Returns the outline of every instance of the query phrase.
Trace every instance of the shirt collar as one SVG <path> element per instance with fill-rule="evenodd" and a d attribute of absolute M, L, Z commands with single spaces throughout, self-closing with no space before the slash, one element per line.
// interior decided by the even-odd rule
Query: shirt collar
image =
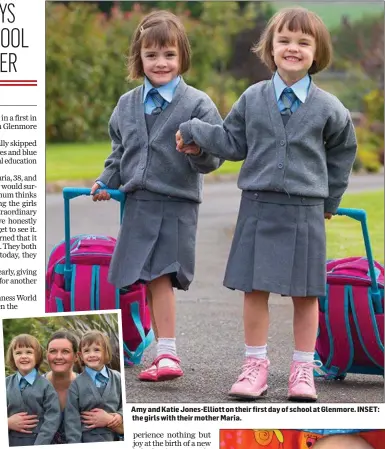
<path fill-rule="evenodd" d="M 179 75 L 168 83 L 162 86 L 160 86 L 156 88 L 161 96 L 169 103 L 171 103 L 176 88 L 180 81 L 181 78 Z M 146 101 L 147 95 L 150 90 L 155 87 L 151 84 L 151 83 L 147 77 L 145 77 L 144 80 L 144 84 L 143 103 Z"/>
<path fill-rule="evenodd" d="M 93 382 L 95 382 L 95 378 L 98 373 L 100 372 L 104 377 L 108 379 L 109 378 L 106 366 L 102 366 L 104 367 L 99 371 L 94 370 L 86 366 L 85 369 L 85 370 L 89 375 L 91 378 Z"/>
<path fill-rule="evenodd" d="M 307 73 L 304 77 L 291 86 L 290 86 L 293 91 L 298 99 L 303 103 L 304 103 L 307 97 L 308 92 L 311 80 L 310 76 Z M 275 90 L 277 101 L 279 100 L 284 89 L 288 87 L 276 71 L 273 78 L 273 82 Z"/>
<path fill-rule="evenodd" d="M 32 386 L 37 376 L 37 371 L 35 367 L 33 370 L 26 375 L 24 376 L 22 376 L 20 372 L 17 372 L 18 383 L 19 382 L 20 384 L 20 380 L 24 377 L 25 380 Z"/>

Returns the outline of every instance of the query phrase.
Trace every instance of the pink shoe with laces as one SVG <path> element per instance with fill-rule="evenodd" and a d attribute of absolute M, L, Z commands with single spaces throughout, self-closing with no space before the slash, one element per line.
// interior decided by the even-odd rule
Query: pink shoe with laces
<path fill-rule="evenodd" d="M 291 365 L 290 371 L 288 395 L 288 400 L 294 401 L 315 402 L 318 398 L 315 387 L 313 370 L 319 367 L 321 362 L 317 361 L 307 362 L 297 362 L 293 361 Z"/>
<path fill-rule="evenodd" d="M 268 368 L 270 364 L 269 359 L 259 359 L 252 357 L 247 357 L 242 368 L 242 372 L 232 387 L 228 394 L 233 397 L 244 399 L 250 398 L 253 399 L 257 399 L 266 394 L 268 387 L 267 383 L 268 373 Z"/>

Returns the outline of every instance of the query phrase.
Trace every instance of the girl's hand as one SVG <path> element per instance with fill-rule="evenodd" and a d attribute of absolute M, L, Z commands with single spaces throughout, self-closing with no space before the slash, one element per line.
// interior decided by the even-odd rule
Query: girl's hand
<path fill-rule="evenodd" d="M 332 218 L 333 214 L 331 213 L 324 213 L 324 218 L 330 220 Z"/>
<path fill-rule="evenodd" d="M 181 152 L 185 152 L 183 151 L 182 151 L 184 146 L 184 142 L 181 134 L 179 130 L 178 130 L 176 134 L 176 145 L 177 143 L 176 149 Z"/>
<path fill-rule="evenodd" d="M 16 431 L 22 433 L 31 434 L 33 430 L 28 430 L 35 428 L 38 422 L 37 415 L 30 415 L 26 412 L 22 412 L 15 414 L 8 418 L 8 429 Z"/>
<path fill-rule="evenodd" d="M 195 155 L 195 156 L 200 154 L 201 153 L 201 149 L 194 143 L 193 144 L 185 145 L 181 151 L 182 152 L 185 154 Z"/>
<path fill-rule="evenodd" d="M 100 187 L 98 183 L 94 183 L 94 184 L 91 189 L 91 193 L 90 193 L 94 202 L 97 201 L 109 200 L 110 198 L 110 194 L 105 190 L 101 190 L 96 194 L 94 194 Z"/>
<path fill-rule="evenodd" d="M 123 420 L 121 415 L 117 413 L 114 413 L 109 416 L 112 416 L 113 418 L 107 427 L 111 428 L 111 429 L 115 430 L 118 428 L 120 429 L 123 423 Z M 119 432 L 117 433 L 121 433 L 123 432 Z"/>
<path fill-rule="evenodd" d="M 201 150 L 198 146 L 194 143 L 187 145 L 185 145 L 183 139 L 179 130 L 176 134 L 176 138 L 177 148 L 176 146 L 177 151 L 181 152 L 185 154 L 196 155 L 200 154 Z"/>
<path fill-rule="evenodd" d="M 90 429 L 102 427 L 109 427 L 110 423 L 116 418 L 102 409 L 95 408 L 90 411 L 86 411 L 81 413 L 81 419 L 83 424 L 86 424 L 87 428 Z"/>

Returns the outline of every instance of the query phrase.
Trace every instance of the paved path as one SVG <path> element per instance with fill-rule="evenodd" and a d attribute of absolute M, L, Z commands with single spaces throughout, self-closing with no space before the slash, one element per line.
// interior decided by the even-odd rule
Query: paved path
<path fill-rule="evenodd" d="M 238 209 L 240 194 L 234 182 L 206 183 L 204 201 L 200 208 L 195 281 L 188 292 L 177 292 L 177 338 L 178 352 L 182 359 L 185 376 L 175 381 L 160 384 L 142 383 L 136 380 L 140 367 L 126 368 L 126 390 L 128 402 L 231 402 L 226 394 L 237 375 L 243 359 L 242 294 L 222 287 L 222 280 Z M 269 380 L 269 394 L 262 402 L 285 402 L 289 367 L 292 351 L 292 307 L 290 299 L 272 295 L 270 300 L 271 324 L 268 344 L 271 363 L 271 374 Z M 384 402 L 383 377 L 376 376 L 349 375 L 344 382 L 329 382 L 317 379 L 317 386 L 321 402 L 360 402 L 365 403 Z M 117 230 L 117 205 L 113 203 L 94 204 L 87 198 L 80 198 L 72 203 L 72 234 L 88 232 L 116 235 Z M 63 235 L 62 201 L 60 195 L 47 195 L 47 254 Z M 349 192 L 378 189 L 383 187 L 383 176 L 359 176 L 352 179 Z M 153 345 L 145 355 L 144 364 L 148 363 L 154 355 Z"/>

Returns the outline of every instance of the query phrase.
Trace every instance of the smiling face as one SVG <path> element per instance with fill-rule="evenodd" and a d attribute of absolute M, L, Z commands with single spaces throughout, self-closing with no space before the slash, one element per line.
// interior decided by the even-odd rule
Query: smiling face
<path fill-rule="evenodd" d="M 47 349 L 47 360 L 51 370 L 55 373 L 65 373 L 72 372 L 74 364 L 77 358 L 76 354 L 70 341 L 64 338 L 58 338 L 60 339 L 55 339 L 50 342 Z"/>
<path fill-rule="evenodd" d="M 24 347 L 18 346 L 13 349 L 13 357 L 15 365 L 20 374 L 24 376 L 31 372 L 35 368 L 36 364 L 36 358 L 34 349 L 31 347 Z"/>
<path fill-rule="evenodd" d="M 299 30 L 295 31 L 290 31 L 285 25 L 281 31 L 275 31 L 273 38 L 273 45 L 272 54 L 279 74 L 284 81 L 289 85 L 293 84 L 305 76 L 308 72 L 313 63 L 316 50 L 316 45 L 314 37 Z"/>
<path fill-rule="evenodd" d="M 168 83 L 180 73 L 180 58 L 178 48 L 175 46 L 168 45 L 160 48 L 155 46 L 145 47 L 141 48 L 141 58 L 143 67 L 143 71 L 154 87 L 158 87 Z"/>
<path fill-rule="evenodd" d="M 105 364 L 105 354 L 102 345 L 98 342 L 94 342 L 90 344 L 82 346 L 81 351 L 81 356 L 82 360 L 86 366 L 96 371 L 100 371 Z"/>

